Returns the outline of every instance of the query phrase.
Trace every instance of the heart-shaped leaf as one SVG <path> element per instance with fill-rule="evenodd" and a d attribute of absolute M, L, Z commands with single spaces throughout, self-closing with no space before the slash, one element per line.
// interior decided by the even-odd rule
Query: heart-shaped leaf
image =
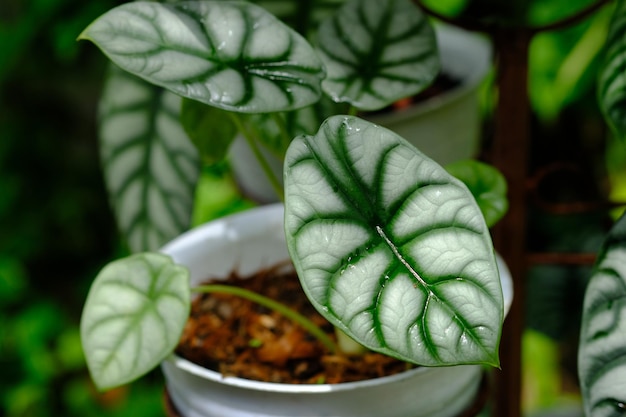
<path fill-rule="evenodd" d="M 500 220 L 508 210 L 507 187 L 506 179 L 495 167 L 475 160 L 462 160 L 446 165 L 446 170 L 451 174 L 462 181 L 468 188 L 476 200 L 488 227 L 492 226 Z"/>
<path fill-rule="evenodd" d="M 607 120 L 620 138 L 626 138 L 626 39 L 623 34 L 626 29 L 626 1 L 618 1 L 614 12 L 606 42 L 605 56 L 600 73 L 598 88 L 600 105 Z"/>
<path fill-rule="evenodd" d="M 625 415 L 626 405 L 626 215 L 621 217 L 610 232 L 598 257 L 594 272 L 585 293 L 578 362 L 579 373 L 586 415 L 597 417 L 605 416 L 616 417 Z"/>
<path fill-rule="evenodd" d="M 327 68 L 327 77 L 322 84 L 324 91 L 337 101 L 349 103 L 361 110 L 376 110 L 384 107 L 399 99 L 413 95 L 422 90 L 433 81 L 439 70 L 438 50 L 434 31 L 426 17 L 415 4 L 409 0 L 350 0 L 332 17 L 322 22 L 318 32 L 318 45 L 321 57 Z"/>
<path fill-rule="evenodd" d="M 368 348 L 418 364 L 431 366 L 470 363 L 498 364 L 497 352 L 503 315 L 503 301 L 499 275 L 490 236 L 479 208 L 465 185 L 393 132 L 354 117 L 336 116 L 325 121 L 315 137 L 304 136 L 294 139 L 287 153 L 285 164 L 285 225 L 288 247 L 306 293 L 318 310 L 343 331 Z"/>
<path fill-rule="evenodd" d="M 182 96 L 227 110 L 251 113 L 292 110 L 313 103 L 319 99 L 321 78 L 324 74 L 322 65 L 311 46 L 298 34 L 262 8 L 245 2 L 193 1 L 168 4 L 149 2 L 134 2 L 122 5 L 107 12 L 90 25 L 78 38 L 92 40 L 114 62 L 122 68 L 155 84 L 166 88 Z"/>
<path fill-rule="evenodd" d="M 152 253 L 142 253 L 112 262 L 103 268 L 94 281 L 87 297 L 81 320 L 81 337 L 89 371 L 97 387 L 102 390 L 112 388 L 132 381 L 150 371 L 172 352 L 177 344 L 189 314 L 190 304 L 189 274 L 187 269 L 175 264 L 167 255 Z"/>
<path fill-rule="evenodd" d="M 156 250 L 189 227 L 193 205 L 195 185 L 199 176 L 199 154 L 179 124 L 180 97 L 148 83 L 113 66 L 112 71 L 106 83 L 100 102 L 100 147 L 106 184 L 119 227 L 133 252 Z"/>

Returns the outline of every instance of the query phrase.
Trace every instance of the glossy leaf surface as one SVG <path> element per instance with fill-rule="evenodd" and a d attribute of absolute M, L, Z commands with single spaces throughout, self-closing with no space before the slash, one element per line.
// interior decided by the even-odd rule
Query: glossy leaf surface
<path fill-rule="evenodd" d="M 601 69 L 598 87 L 600 105 L 608 122 L 613 128 L 619 137 L 626 138 L 626 39 L 623 34 L 626 29 L 626 1 L 620 0 L 616 6 L 606 42 L 606 47 L 604 61 Z"/>
<path fill-rule="evenodd" d="M 503 175 L 493 166 L 474 160 L 464 160 L 449 164 L 445 167 L 448 172 L 463 182 L 468 188 L 476 200 L 488 227 L 492 226 L 500 220 L 508 210 L 507 189 L 507 184 Z"/>
<path fill-rule="evenodd" d="M 597 260 L 594 273 L 586 289 L 581 332 L 578 362 L 579 373 L 586 415 L 597 417 L 616 417 L 626 415 L 626 216 L 622 216 L 610 232 Z"/>
<path fill-rule="evenodd" d="M 336 116 L 325 121 L 315 137 L 303 136 L 294 139 L 287 153 L 285 164 L 285 225 L 288 247 L 306 293 L 318 310 L 343 331 L 368 348 L 419 364 L 433 366 L 466 363 L 498 364 L 497 350 L 503 316 L 503 302 L 499 275 L 489 234 L 479 209 L 466 186 L 393 132 L 354 117 Z"/>
<path fill-rule="evenodd" d="M 135 2 L 118 6 L 100 17 L 81 34 L 80 38 L 91 40 L 114 62 L 122 68 L 155 84 L 166 88 L 182 96 L 227 110 L 252 113 L 282 111 L 303 107 L 318 100 L 323 69 L 315 52 L 301 36 L 260 7 L 245 2 L 195 1 L 170 4 L 147 2 Z"/>
<path fill-rule="evenodd" d="M 193 205 L 194 190 L 199 174 L 199 154 L 179 124 L 180 97 L 113 67 L 112 72 L 105 86 L 100 104 L 100 148 L 106 184 L 119 227 L 133 252 L 156 250 L 189 227 Z"/>
<path fill-rule="evenodd" d="M 325 92 L 337 101 L 346 102 L 361 110 L 376 110 L 384 107 L 399 99 L 411 96 L 422 90 L 432 82 L 439 70 L 439 60 L 435 34 L 425 15 L 409 0 L 349 0 L 337 14 L 323 22 L 319 28 L 318 39 L 320 54 L 327 68 L 328 74 L 322 85 Z"/>
<path fill-rule="evenodd" d="M 142 253 L 113 262 L 104 267 L 93 283 L 87 298 L 81 320 L 81 338 L 89 370 L 97 387 L 102 390 L 112 388 L 129 382 L 149 372 L 171 353 L 177 344 L 189 314 L 190 304 L 189 274 L 186 268 L 175 264 L 168 256 L 154 253 Z"/>

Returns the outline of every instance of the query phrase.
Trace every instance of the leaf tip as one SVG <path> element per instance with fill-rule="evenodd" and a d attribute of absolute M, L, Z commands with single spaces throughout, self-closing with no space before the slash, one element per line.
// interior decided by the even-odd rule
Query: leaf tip
<path fill-rule="evenodd" d="M 115 385 L 106 383 L 103 382 L 98 380 L 93 374 L 90 374 L 92 380 L 95 388 L 97 392 L 102 394 L 115 389 L 122 387 L 124 384 L 119 384 Z"/>
<path fill-rule="evenodd" d="M 88 40 L 89 42 L 91 39 L 87 33 L 89 28 L 87 28 L 84 30 L 77 36 L 76 41 Z"/>
<path fill-rule="evenodd" d="M 483 362 L 484 365 L 489 366 L 495 368 L 499 370 L 502 370 L 499 356 L 497 352 Z"/>

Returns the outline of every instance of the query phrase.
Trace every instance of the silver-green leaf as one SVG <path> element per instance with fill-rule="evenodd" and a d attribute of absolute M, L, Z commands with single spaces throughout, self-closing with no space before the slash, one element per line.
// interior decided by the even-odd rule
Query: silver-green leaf
<path fill-rule="evenodd" d="M 323 124 L 316 136 L 302 136 L 294 139 L 286 155 L 285 168 L 285 225 L 288 247 L 306 293 L 318 310 L 330 321 L 350 336 L 370 349 L 422 365 L 434 366 L 468 363 L 498 364 L 498 347 L 503 316 L 503 297 L 494 252 L 487 227 L 474 199 L 465 185 L 393 132 L 354 117 L 334 115 Z"/>
<path fill-rule="evenodd" d="M 262 8 L 246 2 L 194 1 L 169 4 L 149 2 L 133 2 L 116 7 L 98 18 L 78 38 L 91 40 L 114 62 L 122 68 L 132 73 L 182 96 L 227 110 L 252 113 L 292 110 L 313 103 L 319 99 L 321 89 L 320 83 L 324 73 L 321 62 L 310 45 L 298 34 Z"/>
<path fill-rule="evenodd" d="M 599 103 L 607 121 L 621 139 L 626 138 L 626 38 L 623 34 L 626 30 L 626 1 L 620 0 L 616 5 L 606 41 L 605 57 L 601 67 L 598 85 Z"/>
<path fill-rule="evenodd" d="M 81 320 L 81 337 L 89 371 L 96 386 L 102 390 L 109 389 L 133 381 L 153 369 L 175 349 L 189 314 L 190 306 L 189 273 L 187 269 L 174 263 L 169 256 L 155 253 L 142 253 L 112 262 L 103 268 L 94 281 L 87 297 Z"/>
<path fill-rule="evenodd" d="M 350 0 L 332 17 L 322 22 L 318 32 L 318 44 L 320 55 L 326 66 L 328 74 L 322 85 L 324 91 L 337 101 L 346 102 L 361 110 L 376 110 L 384 107 L 399 99 L 413 95 L 421 91 L 431 83 L 439 71 L 439 59 L 435 33 L 427 18 L 411 0 Z"/>
<path fill-rule="evenodd" d="M 112 68 L 112 72 L 105 85 L 100 104 L 100 148 L 105 180 L 118 225 L 133 252 L 156 250 L 189 227 L 192 212 L 195 187 L 199 174 L 200 163 L 198 152 L 183 130 L 179 121 L 181 97 L 148 83 L 117 68 Z"/>
<path fill-rule="evenodd" d="M 596 417 L 617 417 L 626 415 L 626 216 L 622 216 L 610 232 L 598 257 L 593 274 L 585 293 L 578 361 L 579 376 L 586 415 Z"/>

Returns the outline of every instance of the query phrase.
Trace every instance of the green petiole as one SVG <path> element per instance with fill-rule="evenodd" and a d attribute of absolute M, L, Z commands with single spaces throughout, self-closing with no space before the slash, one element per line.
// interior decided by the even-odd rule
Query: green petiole
<path fill-rule="evenodd" d="M 340 351 L 335 343 L 330 337 L 311 321 L 299 313 L 283 304 L 274 300 L 249 290 L 234 286 L 217 284 L 210 284 L 193 288 L 192 291 L 198 293 L 218 293 L 234 295 L 251 301 L 275 311 L 297 324 L 307 331 L 323 344 L 327 349 L 333 353 Z"/>

